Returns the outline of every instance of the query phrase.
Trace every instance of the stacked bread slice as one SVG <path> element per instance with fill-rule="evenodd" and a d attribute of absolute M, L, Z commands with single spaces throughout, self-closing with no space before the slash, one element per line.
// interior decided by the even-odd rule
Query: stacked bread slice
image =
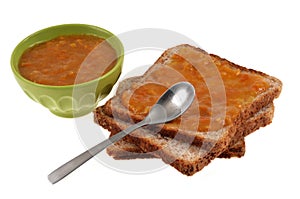
<path fill-rule="evenodd" d="M 271 124 L 274 112 L 273 100 L 278 97 L 281 91 L 282 83 L 277 79 L 266 74 L 239 66 L 217 56 L 208 54 L 202 50 L 189 45 L 179 45 L 165 51 L 162 55 L 147 71 L 144 75 L 123 80 L 119 85 L 115 96 L 104 105 L 94 111 L 94 121 L 109 131 L 113 135 L 135 123 L 142 120 L 146 115 L 151 107 L 165 90 L 173 84 L 182 81 L 188 81 L 194 85 L 196 92 L 196 96 L 192 105 L 187 112 L 177 119 L 166 124 L 146 126 L 135 131 L 122 140 L 107 148 L 107 153 L 116 159 L 155 158 L 160 158 L 166 163 L 171 165 L 183 174 L 192 175 L 202 169 L 214 159 L 218 157 L 222 158 L 239 157 L 243 156 L 245 152 L 245 146 L 244 137 L 262 127 Z"/>

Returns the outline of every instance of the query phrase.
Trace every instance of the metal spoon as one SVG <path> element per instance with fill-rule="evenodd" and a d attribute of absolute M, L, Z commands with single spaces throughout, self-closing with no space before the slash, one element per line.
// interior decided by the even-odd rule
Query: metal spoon
<path fill-rule="evenodd" d="M 165 92 L 151 109 L 148 115 L 140 122 L 135 124 L 104 141 L 100 143 L 83 153 L 66 163 L 52 172 L 48 176 L 49 181 L 54 184 L 62 179 L 87 161 L 110 145 L 124 137 L 129 134 L 133 131 L 145 125 L 159 124 L 171 121 L 183 114 L 186 111 L 193 101 L 195 94 L 194 87 L 190 83 L 186 82 L 179 82 L 171 87 Z"/>

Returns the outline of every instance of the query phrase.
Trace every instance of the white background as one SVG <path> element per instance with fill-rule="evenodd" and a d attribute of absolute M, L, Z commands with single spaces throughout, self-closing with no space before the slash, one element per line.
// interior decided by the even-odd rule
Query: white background
<path fill-rule="evenodd" d="M 101 198 L 105 197 L 156 198 L 160 197 L 175 198 L 263 198 L 299 198 L 299 166 L 299 99 L 297 94 L 299 90 L 299 56 L 300 36 L 299 25 L 300 13 L 297 1 L 206 1 L 135 1 L 53 1 L 11 1 L 1 1 L 0 10 L 1 29 L 0 46 L 1 129 L 0 140 L 0 198 Z M 86 149 L 79 138 L 75 124 L 73 119 L 66 119 L 54 116 L 47 110 L 27 97 L 16 83 L 10 68 L 10 55 L 16 45 L 25 37 L 41 28 L 64 23 L 84 23 L 103 27 L 117 34 L 139 28 L 163 28 L 175 31 L 185 35 L 195 41 L 208 52 L 220 55 L 238 64 L 265 72 L 282 80 L 284 85 L 280 98 L 275 101 L 276 108 L 275 117 L 272 124 L 247 137 L 247 151 L 245 157 L 238 159 L 217 159 L 200 172 L 191 177 L 186 177 L 170 167 L 155 173 L 140 175 L 130 175 L 111 170 L 93 159 L 64 180 L 54 185 L 48 183 L 47 174 L 58 166 Z M 136 56 L 135 60 L 142 64 L 144 60 L 140 56 Z M 129 65 L 125 63 L 124 70 L 128 70 Z"/>

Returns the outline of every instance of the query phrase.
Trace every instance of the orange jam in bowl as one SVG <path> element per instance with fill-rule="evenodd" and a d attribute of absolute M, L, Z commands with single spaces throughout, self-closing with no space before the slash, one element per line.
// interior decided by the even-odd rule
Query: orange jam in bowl
<path fill-rule="evenodd" d="M 92 35 L 64 35 L 36 45 L 26 50 L 21 57 L 19 63 L 19 68 L 20 74 L 29 80 L 41 84 L 59 86 L 69 85 L 83 83 L 97 78 L 108 72 L 115 64 L 117 59 L 117 55 L 114 49 L 102 38 Z"/>

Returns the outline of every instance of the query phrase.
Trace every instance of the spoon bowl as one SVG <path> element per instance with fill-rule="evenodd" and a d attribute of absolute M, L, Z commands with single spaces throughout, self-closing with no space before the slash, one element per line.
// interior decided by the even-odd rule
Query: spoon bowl
<path fill-rule="evenodd" d="M 165 92 L 151 109 L 149 113 L 145 118 L 145 119 L 133 125 L 98 144 L 93 147 L 85 152 L 74 158 L 52 172 L 48 176 L 49 181 L 54 184 L 62 179 L 87 161 L 110 145 L 116 142 L 132 132 L 133 131 L 145 125 L 159 124 L 171 121 L 183 114 L 188 108 L 192 104 L 195 94 L 194 87 L 190 83 L 186 82 L 179 82 L 171 87 Z"/>
<path fill-rule="evenodd" d="M 148 121 L 148 124 L 154 124 L 165 123 L 173 120 L 183 114 L 189 107 L 193 101 L 195 95 L 195 91 L 193 86 L 190 83 L 186 82 L 180 82 L 176 84 L 175 84 L 165 92 L 151 109 L 149 113 L 145 119 L 146 120 Z"/>

